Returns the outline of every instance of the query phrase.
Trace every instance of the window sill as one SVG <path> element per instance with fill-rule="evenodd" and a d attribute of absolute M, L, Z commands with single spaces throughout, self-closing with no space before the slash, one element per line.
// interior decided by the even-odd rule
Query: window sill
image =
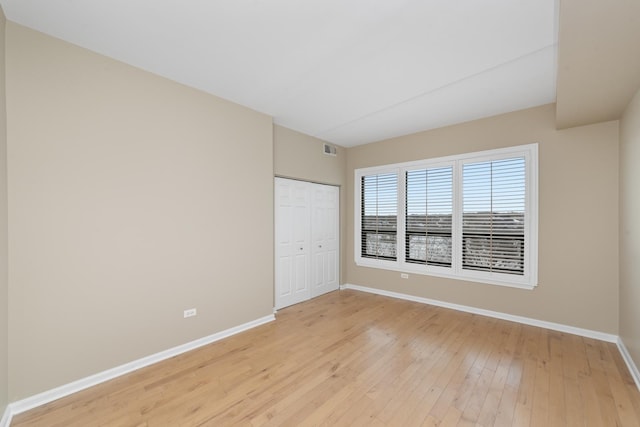
<path fill-rule="evenodd" d="M 446 272 L 447 269 L 434 267 L 428 271 L 421 267 L 413 268 L 410 266 L 400 266 L 397 261 L 385 261 L 381 260 L 375 261 L 371 261 L 364 259 L 357 259 L 355 262 L 358 267 L 372 268 L 398 272 L 406 274 L 417 274 L 425 276 L 430 276 L 455 280 L 486 284 L 528 290 L 533 290 L 537 285 L 523 282 L 516 282 L 509 280 L 504 280 L 503 278 L 479 277 L 477 275 L 457 274 Z"/>

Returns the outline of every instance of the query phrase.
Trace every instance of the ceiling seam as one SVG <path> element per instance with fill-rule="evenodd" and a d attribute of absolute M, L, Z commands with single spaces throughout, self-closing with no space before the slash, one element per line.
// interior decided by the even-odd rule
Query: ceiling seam
<path fill-rule="evenodd" d="M 376 110 L 322 131 L 318 132 L 315 136 L 322 139 L 322 135 L 327 134 L 367 118 L 394 108 L 417 99 L 463 82 L 467 80 L 497 69 L 538 53 L 550 48 L 557 48 L 557 42 L 555 42 L 529 52 L 520 56 L 513 58 L 501 63 L 487 68 L 436 88 L 430 89 L 417 95 L 408 98 L 380 109 Z"/>

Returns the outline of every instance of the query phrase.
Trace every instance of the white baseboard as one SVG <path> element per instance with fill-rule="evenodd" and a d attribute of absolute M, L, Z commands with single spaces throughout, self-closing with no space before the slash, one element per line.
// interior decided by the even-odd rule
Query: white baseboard
<path fill-rule="evenodd" d="M 0 427 L 8 427 L 11 419 L 15 415 L 45 404 L 109 380 L 186 352 L 220 340 L 275 320 L 275 316 L 272 314 L 220 332 L 160 352 L 122 365 L 58 387 L 9 404 L 0 423 Z"/>
<path fill-rule="evenodd" d="M 620 337 L 619 337 L 617 341 L 617 345 L 620 352 L 633 378 L 635 383 L 640 391 L 640 372 L 637 366 L 633 360 L 624 343 Z"/>
<path fill-rule="evenodd" d="M 373 288 L 350 284 L 343 284 L 340 289 L 351 289 L 401 299 L 432 305 L 490 317 L 548 329 L 600 340 L 613 343 L 618 343 L 618 336 L 611 334 L 545 321 L 478 308 L 436 300 L 400 293 Z"/>
<path fill-rule="evenodd" d="M 12 420 L 12 414 L 9 406 L 7 406 L 1 419 L 0 420 L 0 427 L 9 427 Z"/>

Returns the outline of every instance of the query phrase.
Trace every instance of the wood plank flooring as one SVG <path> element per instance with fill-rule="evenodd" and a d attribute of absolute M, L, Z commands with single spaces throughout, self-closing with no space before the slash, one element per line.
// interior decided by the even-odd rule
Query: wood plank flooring
<path fill-rule="evenodd" d="M 276 321 L 140 370 L 16 416 L 12 426 L 267 426 L 640 426 L 640 395 L 615 345 L 568 334 L 411 302 L 347 290 L 335 292 L 279 311 Z"/>

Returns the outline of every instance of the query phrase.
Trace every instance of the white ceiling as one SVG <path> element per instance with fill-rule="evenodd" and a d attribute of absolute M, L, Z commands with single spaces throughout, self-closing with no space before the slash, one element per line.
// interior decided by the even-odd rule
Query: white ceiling
<path fill-rule="evenodd" d="M 275 123 L 344 146 L 352 146 L 556 101 L 557 0 L 168 0 L 0 0 L 9 20 L 273 116 Z"/>

